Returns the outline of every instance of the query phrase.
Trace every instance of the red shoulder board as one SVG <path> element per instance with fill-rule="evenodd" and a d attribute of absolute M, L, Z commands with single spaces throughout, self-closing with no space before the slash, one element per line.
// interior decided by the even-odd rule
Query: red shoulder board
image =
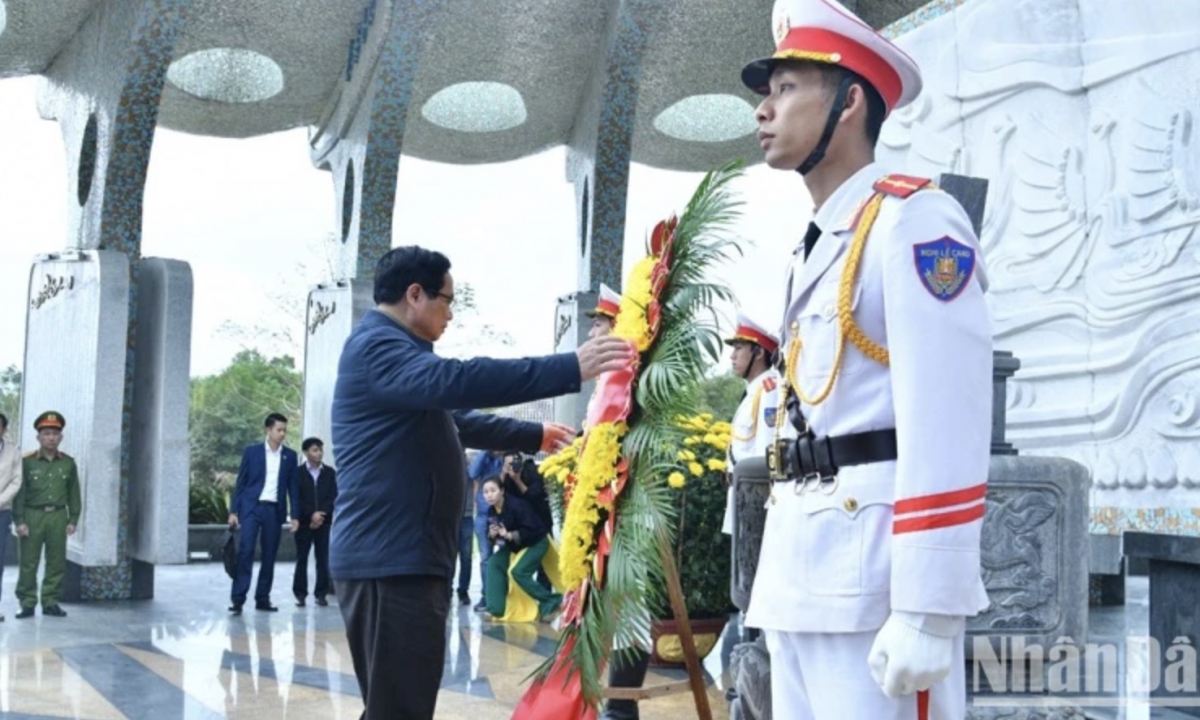
<path fill-rule="evenodd" d="M 873 189 L 878 192 L 904 199 L 932 184 L 931 179 L 895 174 L 891 174 L 881 179 L 874 184 Z"/>
<path fill-rule="evenodd" d="M 776 386 L 776 381 L 772 378 L 766 378 L 763 382 L 763 387 L 765 391 L 770 392 L 774 390 Z"/>

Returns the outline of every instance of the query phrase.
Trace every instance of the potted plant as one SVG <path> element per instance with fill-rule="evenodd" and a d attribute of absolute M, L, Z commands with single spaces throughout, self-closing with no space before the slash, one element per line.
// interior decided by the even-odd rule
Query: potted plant
<path fill-rule="evenodd" d="M 210 559 L 219 559 L 228 533 L 229 508 L 231 493 L 228 479 L 208 478 L 193 476 L 189 483 L 188 534 L 188 552 L 207 552 Z"/>
<path fill-rule="evenodd" d="M 678 468 L 668 475 L 668 485 L 676 491 L 675 559 L 680 575 L 680 582 L 698 654 L 703 658 L 715 647 L 728 621 L 730 610 L 729 594 L 731 553 L 729 536 L 721 532 L 727 497 L 725 481 L 727 452 L 732 428 L 728 422 L 716 421 L 710 413 L 679 417 L 679 427 L 686 433 L 676 457 Z M 683 666 L 684 658 L 675 620 L 669 607 L 659 607 L 651 629 L 652 649 L 651 664 L 657 666 Z"/>

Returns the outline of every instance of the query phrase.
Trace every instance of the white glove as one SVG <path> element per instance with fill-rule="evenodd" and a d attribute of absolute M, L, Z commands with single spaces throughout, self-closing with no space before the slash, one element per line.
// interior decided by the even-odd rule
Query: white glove
<path fill-rule="evenodd" d="M 959 637 L 965 626 L 964 617 L 893 611 L 877 634 L 868 657 L 868 662 L 873 678 L 888 697 L 894 698 L 926 690 L 949 675 L 954 656 L 954 643 L 961 642 Z"/>

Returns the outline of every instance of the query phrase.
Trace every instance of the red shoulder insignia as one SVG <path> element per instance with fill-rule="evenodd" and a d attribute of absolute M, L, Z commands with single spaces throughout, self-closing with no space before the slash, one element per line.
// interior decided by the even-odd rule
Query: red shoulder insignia
<path fill-rule="evenodd" d="M 878 192 L 904 199 L 933 184 L 930 179 L 896 174 L 891 174 L 881 179 L 874 184 L 873 189 Z"/>
<path fill-rule="evenodd" d="M 774 391 L 776 387 L 776 381 L 772 378 L 767 378 L 763 381 L 762 385 L 765 391 L 768 392 Z"/>

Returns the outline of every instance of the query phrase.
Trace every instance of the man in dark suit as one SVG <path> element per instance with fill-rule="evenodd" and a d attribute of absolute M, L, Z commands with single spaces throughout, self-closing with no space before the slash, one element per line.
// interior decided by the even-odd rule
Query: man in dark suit
<path fill-rule="evenodd" d="M 288 524 L 293 534 L 298 528 L 299 501 L 295 479 L 298 462 L 296 452 L 283 444 L 287 431 L 287 418 L 277 413 L 269 414 L 264 422 L 266 443 L 251 445 L 244 450 L 235 487 L 229 523 L 241 527 L 236 579 L 232 583 L 230 613 L 240 615 L 250 587 L 256 545 L 261 531 L 262 539 L 261 563 L 255 595 L 255 609 L 274 612 L 279 609 L 270 602 L 275 562 L 283 524 Z"/>
<path fill-rule="evenodd" d="M 302 450 L 306 460 L 297 470 L 296 481 L 299 499 L 299 528 L 295 534 L 297 558 L 293 587 L 297 607 L 304 607 L 308 590 L 307 574 L 309 548 L 315 549 L 316 567 L 315 601 L 318 606 L 327 606 L 326 596 L 330 591 L 328 556 L 330 531 L 337 491 L 335 470 L 323 464 L 323 443 L 319 438 L 311 437 L 303 441 Z"/>
<path fill-rule="evenodd" d="M 446 627 L 466 491 L 463 446 L 484 449 L 516 449 L 529 453 L 554 452 L 574 439 L 573 429 L 553 423 L 538 424 L 473 412 L 470 408 L 506 406 L 579 391 L 582 383 L 605 372 L 628 368 L 636 357 L 634 347 L 617 338 L 595 339 L 574 352 L 545 357 L 507 360 L 480 358 L 463 361 L 438 357 L 433 347 L 452 319 L 455 287 L 448 258 L 441 254 L 413 246 L 393 249 L 378 261 L 374 281 L 375 308 L 365 313 L 351 332 L 340 357 L 332 409 L 332 443 L 339 462 L 337 516 L 331 532 L 330 568 L 364 705 L 363 720 L 432 720 L 445 663 Z"/>

